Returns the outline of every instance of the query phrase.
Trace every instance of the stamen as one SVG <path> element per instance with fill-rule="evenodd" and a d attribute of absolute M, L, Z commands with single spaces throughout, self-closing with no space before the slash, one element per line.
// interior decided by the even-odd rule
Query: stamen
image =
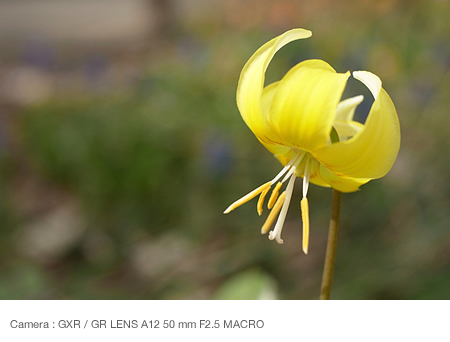
<path fill-rule="evenodd" d="M 303 231 L 302 248 L 305 254 L 308 254 L 309 238 L 310 227 L 309 222 L 309 206 L 307 198 L 307 194 L 308 190 L 310 175 L 310 159 L 308 158 L 305 163 L 304 173 L 303 178 L 303 197 L 301 201 L 301 210 L 303 227 Z"/>
<path fill-rule="evenodd" d="M 303 158 L 303 157 L 305 154 L 305 152 L 302 152 L 299 156 L 298 160 L 295 162 L 289 171 L 285 176 L 281 182 L 284 183 L 295 171 L 297 167 Z"/>
<path fill-rule="evenodd" d="M 227 214 L 236 208 L 247 202 L 252 199 L 265 190 L 271 186 L 271 182 L 267 182 L 251 192 L 240 199 L 231 204 L 224 212 L 224 214 Z"/>
<path fill-rule="evenodd" d="M 291 159 L 288 163 L 279 173 L 271 182 L 271 186 L 272 185 L 280 179 L 283 175 L 292 165 L 298 161 L 298 159 L 304 154 L 299 154 L 301 155 L 297 155 Z"/>
<path fill-rule="evenodd" d="M 306 197 L 304 197 L 301 201 L 301 210 L 303 226 L 303 233 L 302 248 L 305 254 L 308 254 L 309 238 L 309 208 L 308 201 Z"/>
<path fill-rule="evenodd" d="M 281 211 L 274 229 L 270 232 L 269 237 L 270 240 L 276 239 L 277 243 L 281 244 L 284 242 L 281 238 L 281 233 L 283 226 L 287 213 L 291 198 L 296 177 L 295 173 L 291 177 L 285 192 L 286 192 L 286 198 L 283 204 Z"/>
<path fill-rule="evenodd" d="M 309 168 L 310 159 L 308 158 L 305 163 L 304 173 L 303 178 L 303 197 L 306 198 L 308 190 L 310 174 L 310 166 Z"/>
<path fill-rule="evenodd" d="M 275 203 L 278 196 L 279 190 L 281 188 L 282 184 L 282 182 L 278 182 L 276 186 L 273 190 L 269 199 L 268 204 L 268 209 L 271 209 Z"/>
<path fill-rule="evenodd" d="M 263 234 L 267 233 L 277 215 L 281 209 L 286 197 L 286 192 L 283 192 L 279 197 L 275 204 L 275 205 L 271 211 L 270 211 L 269 215 L 261 229 L 261 234 Z"/>
<path fill-rule="evenodd" d="M 258 200 L 257 207 L 257 212 L 260 217 L 263 211 L 263 205 L 266 194 L 269 192 L 270 188 L 270 186 L 264 190 L 261 194 Z"/>

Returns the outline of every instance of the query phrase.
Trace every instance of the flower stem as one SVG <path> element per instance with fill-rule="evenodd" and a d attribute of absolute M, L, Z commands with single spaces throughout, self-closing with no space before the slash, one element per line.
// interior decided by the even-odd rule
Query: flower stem
<path fill-rule="evenodd" d="M 332 195 L 331 217 L 330 221 L 325 261 L 322 279 L 320 299 L 323 300 L 329 300 L 330 298 L 336 255 L 337 246 L 339 227 L 339 223 L 341 200 L 341 192 L 334 189 L 333 188 Z"/>

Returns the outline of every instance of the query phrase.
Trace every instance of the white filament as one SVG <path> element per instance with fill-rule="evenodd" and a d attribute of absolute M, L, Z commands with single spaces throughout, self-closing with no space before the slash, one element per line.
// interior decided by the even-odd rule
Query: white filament
<path fill-rule="evenodd" d="M 295 162 L 289 171 L 285 176 L 281 182 L 282 183 L 284 183 L 295 171 L 297 167 L 303 158 L 303 157 L 305 154 L 305 152 L 303 152 L 303 153 L 299 155 L 299 159 Z"/>
<path fill-rule="evenodd" d="M 287 213 L 291 198 L 293 190 L 296 177 L 296 175 L 292 174 L 286 189 L 286 197 L 275 227 L 269 234 L 269 239 L 271 240 L 276 239 L 277 243 L 281 244 L 284 242 L 281 238 L 281 234 Z"/>
<path fill-rule="evenodd" d="M 306 198 L 308 190 L 310 174 L 310 160 L 308 157 L 305 163 L 305 165 L 303 179 L 303 198 Z"/>
<path fill-rule="evenodd" d="M 292 165 L 296 163 L 298 166 L 298 163 L 297 162 L 304 153 L 303 154 L 297 155 L 291 159 L 288 163 L 271 182 L 271 185 L 275 184 L 286 172 L 286 171 L 290 169 Z"/>

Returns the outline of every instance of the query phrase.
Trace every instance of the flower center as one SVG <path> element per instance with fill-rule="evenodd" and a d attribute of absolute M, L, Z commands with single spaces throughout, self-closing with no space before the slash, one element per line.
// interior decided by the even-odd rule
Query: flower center
<path fill-rule="evenodd" d="M 303 226 L 303 250 L 307 255 L 308 251 L 309 231 L 309 211 L 307 197 L 306 199 L 309 184 L 310 172 L 310 159 L 312 158 L 303 151 L 297 153 L 279 173 L 271 181 L 264 184 L 230 205 L 224 212 L 226 214 L 260 194 L 257 206 L 258 215 L 261 215 L 263 211 L 263 204 L 266 196 L 273 184 L 277 183 L 268 201 L 268 209 L 272 209 L 271 210 L 264 224 L 261 229 L 261 233 L 264 234 L 268 232 L 279 212 L 280 214 L 274 228 L 269 234 L 269 240 L 277 240 L 277 243 L 282 244 L 281 234 L 291 199 L 296 177 L 295 172 L 304 159 L 303 182 L 303 197 L 301 201 L 301 206 Z M 278 195 L 282 184 L 289 179 L 289 181 L 285 191 L 280 195 Z M 280 181 L 277 181 L 282 177 L 284 178 Z"/>

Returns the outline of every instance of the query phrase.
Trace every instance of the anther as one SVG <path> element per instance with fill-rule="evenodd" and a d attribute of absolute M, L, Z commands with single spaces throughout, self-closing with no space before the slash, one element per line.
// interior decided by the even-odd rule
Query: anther
<path fill-rule="evenodd" d="M 274 228 L 269 234 L 269 238 L 270 240 L 274 240 L 275 239 L 277 243 L 281 244 L 284 242 L 281 238 L 281 234 L 284 223 L 287 213 L 292 194 L 296 177 L 294 173 L 290 179 L 288 184 L 286 188 L 286 198 L 284 202 L 279 216 L 276 224 Z"/>
<path fill-rule="evenodd" d="M 270 188 L 270 186 L 264 190 L 261 194 L 258 200 L 257 207 L 257 212 L 260 217 L 263 211 L 263 205 L 266 194 L 269 192 Z"/>
<path fill-rule="evenodd" d="M 269 199 L 268 204 L 268 209 L 271 209 L 275 203 L 277 199 L 279 192 L 280 187 L 281 189 L 282 183 L 283 182 L 278 182 L 276 186 L 273 190 Z"/>
<path fill-rule="evenodd" d="M 236 208 L 247 202 L 252 199 L 265 190 L 270 187 L 271 183 L 270 181 L 269 181 L 251 192 L 240 199 L 231 204 L 224 212 L 224 214 L 227 214 Z"/>
<path fill-rule="evenodd" d="M 284 203 L 286 196 L 286 192 L 283 192 L 279 197 L 275 204 L 273 208 L 270 212 L 269 215 L 261 229 L 261 234 L 266 234 L 280 211 Z"/>
<path fill-rule="evenodd" d="M 308 255 L 309 237 L 309 233 L 310 229 L 309 222 L 309 206 L 308 201 L 306 197 L 304 197 L 301 201 L 301 211 L 303 226 L 303 231 L 302 248 L 304 253 Z"/>

